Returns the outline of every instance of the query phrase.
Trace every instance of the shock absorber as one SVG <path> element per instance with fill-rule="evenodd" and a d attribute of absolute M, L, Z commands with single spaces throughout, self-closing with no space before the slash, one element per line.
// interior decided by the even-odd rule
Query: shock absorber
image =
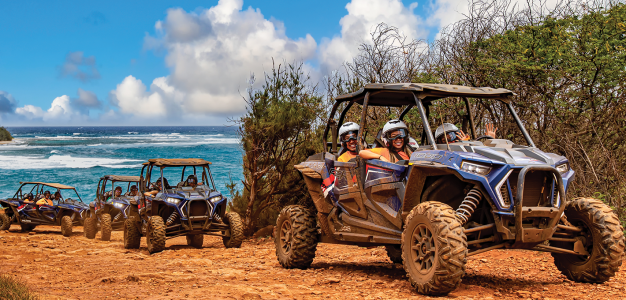
<path fill-rule="evenodd" d="M 166 226 L 170 226 L 171 225 L 178 219 L 179 215 L 175 210 L 166 221 Z"/>
<path fill-rule="evenodd" d="M 120 211 L 113 219 L 114 222 L 119 220 L 119 219 L 122 215 L 122 214 Z"/>
<path fill-rule="evenodd" d="M 456 215 L 457 219 L 461 222 L 461 225 L 463 225 L 467 222 L 474 212 L 483 196 L 479 189 L 475 188 L 472 188 L 465 197 L 461 204 L 456 211 Z"/>

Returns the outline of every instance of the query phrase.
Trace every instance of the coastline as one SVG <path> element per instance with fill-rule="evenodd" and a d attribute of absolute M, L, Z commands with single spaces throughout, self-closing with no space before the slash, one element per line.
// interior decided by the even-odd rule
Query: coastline
<path fill-rule="evenodd" d="M 17 139 L 13 139 L 12 141 L 0 141 L 0 145 L 4 145 L 16 143 Z"/>

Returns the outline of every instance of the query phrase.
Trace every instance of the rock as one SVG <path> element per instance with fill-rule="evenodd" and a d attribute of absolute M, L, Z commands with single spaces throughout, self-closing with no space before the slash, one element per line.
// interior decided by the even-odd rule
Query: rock
<path fill-rule="evenodd" d="M 489 261 L 486 259 L 480 259 L 481 262 L 486 263 Z"/>
<path fill-rule="evenodd" d="M 333 277 L 327 279 L 327 283 L 331 284 L 333 283 L 337 283 L 341 282 L 341 279 L 337 278 L 331 278 Z"/>
<path fill-rule="evenodd" d="M 273 225 L 269 225 L 259 230 L 255 233 L 253 234 L 253 238 L 256 239 L 263 237 L 273 237 L 274 226 Z"/>
<path fill-rule="evenodd" d="M 259 293 L 253 292 L 245 292 L 241 297 L 241 299 L 262 299 L 262 297 Z"/>
<path fill-rule="evenodd" d="M 34 235 L 37 233 L 33 231 L 32 231 L 28 233 L 30 234 L 28 235 Z"/>

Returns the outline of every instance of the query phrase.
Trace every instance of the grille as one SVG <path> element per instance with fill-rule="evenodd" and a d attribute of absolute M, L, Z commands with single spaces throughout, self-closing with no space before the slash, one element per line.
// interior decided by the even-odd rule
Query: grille
<path fill-rule="evenodd" d="M 527 207 L 534 206 L 539 206 L 546 207 L 551 206 L 552 198 L 556 201 L 558 193 L 558 188 L 554 181 L 552 173 L 544 171 L 529 171 L 525 177 L 523 197 L 524 197 L 522 205 Z M 517 201 L 517 185 L 520 169 L 515 169 L 510 175 L 506 183 L 502 185 L 499 191 L 505 205 L 509 205 L 513 202 Z M 512 199 L 509 195 L 508 190 L 510 186 Z"/>
<path fill-rule="evenodd" d="M 511 205 L 511 202 L 509 197 L 508 188 L 509 182 L 507 181 L 506 183 L 502 185 L 500 189 L 500 193 L 502 197 L 504 203 L 507 207 Z"/>
<path fill-rule="evenodd" d="M 191 201 L 189 205 L 189 217 L 206 216 L 208 215 L 208 208 L 207 204 L 205 200 L 194 200 L 196 201 Z"/>

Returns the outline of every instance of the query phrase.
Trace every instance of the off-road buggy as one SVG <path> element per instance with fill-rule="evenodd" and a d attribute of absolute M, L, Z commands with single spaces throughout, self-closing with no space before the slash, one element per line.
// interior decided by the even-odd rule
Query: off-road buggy
<path fill-rule="evenodd" d="M 216 189 L 209 167 L 211 163 L 202 159 L 150 159 L 142 169 L 140 179 L 140 190 L 142 197 L 138 205 L 130 209 L 130 215 L 124 226 L 124 245 L 127 249 L 139 247 L 141 236 L 146 236 L 148 249 L 151 254 L 165 249 L 165 239 L 181 236 L 186 236 L 188 245 L 198 248 L 202 248 L 204 235 L 212 235 L 221 236 L 226 247 L 240 247 L 243 240 L 243 226 L 238 213 L 226 212 L 227 199 Z M 173 179 L 179 177 L 181 181 L 171 187 L 167 178 Z M 144 196 L 146 192 L 153 192 L 152 196 Z M 195 184 L 190 184 L 192 178 Z"/>
<path fill-rule="evenodd" d="M 368 84 L 357 92 L 336 97 L 324 135 L 324 152 L 313 155 L 296 167 L 302 174 L 314 203 L 314 211 L 301 206 L 287 206 L 280 212 L 275 229 L 275 243 L 278 260 L 284 268 L 307 268 L 314 259 L 317 243 L 330 243 L 366 246 L 384 245 L 392 261 L 402 263 L 412 285 L 419 293 L 434 295 L 446 294 L 458 287 L 464 274 L 467 257 L 495 249 L 523 249 L 551 252 L 558 269 L 570 279 L 579 282 L 604 282 L 614 276 L 622 262 L 624 247 L 623 229 L 611 209 L 599 200 L 588 198 L 567 200 L 566 192 L 575 175 L 565 157 L 537 149 L 509 100 L 513 94 L 510 90 L 434 84 Z M 365 160 L 358 156 L 348 162 L 338 162 L 337 158 L 345 149 L 337 149 L 337 126 L 342 125 L 347 112 L 356 103 L 362 107 L 358 141 L 367 133 L 367 109 L 374 106 L 397 107 L 401 120 L 411 112 L 421 127 L 421 145 L 410 155 L 410 160 L 391 163 L 375 159 Z M 443 98 L 463 105 L 472 137 L 477 138 L 471 103 L 489 101 L 501 109 L 486 116 L 509 115 L 515 135 L 507 135 L 511 140 L 480 137 L 483 142 L 473 141 L 437 144 L 430 127 L 445 123 L 430 113 Z M 332 176 L 336 177 L 332 189 L 325 197 L 321 187 L 322 181 Z M 340 106 L 345 107 L 336 122 L 335 114 Z M 326 142 L 330 130 L 333 141 Z"/>
<path fill-rule="evenodd" d="M 84 236 L 90 239 L 94 239 L 99 227 L 101 231 L 101 239 L 104 241 L 109 241 L 113 230 L 122 230 L 129 213 L 131 203 L 136 206 L 140 198 L 140 193 L 132 194 L 131 187 L 137 188 L 140 180 L 140 176 L 127 176 L 107 175 L 99 179 L 95 200 L 89 204 L 89 209 L 84 224 Z M 122 190 L 118 196 L 116 193 L 116 189 Z M 125 188 L 126 193 L 122 192 Z"/>
<path fill-rule="evenodd" d="M 20 182 L 21 186 L 13 196 L 4 200 L 0 200 L 0 204 L 4 210 L 4 214 L 0 214 L 0 230 L 7 230 L 13 224 L 19 224 L 24 232 L 32 231 L 38 225 L 46 225 L 61 226 L 61 232 L 63 236 L 70 236 L 74 226 L 83 224 L 86 211 L 88 207 L 81 199 L 74 187 L 56 183 L 32 182 Z M 38 205 L 35 203 L 43 197 L 46 190 L 53 195 L 57 192 L 61 195 L 60 199 L 52 199 L 53 205 Z M 29 193 L 34 196 L 33 201 L 25 204 L 24 199 Z"/>

